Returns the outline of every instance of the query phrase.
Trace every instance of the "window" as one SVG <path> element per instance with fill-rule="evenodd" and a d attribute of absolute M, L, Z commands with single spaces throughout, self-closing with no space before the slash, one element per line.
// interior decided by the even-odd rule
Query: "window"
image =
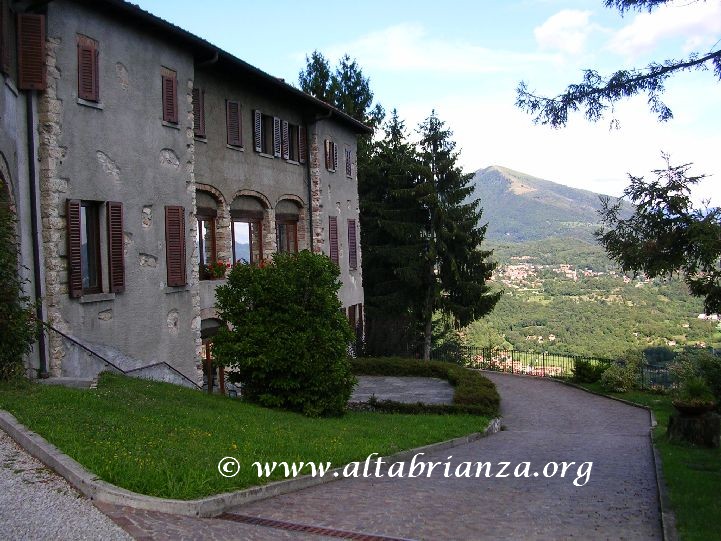
<path fill-rule="evenodd" d="M 337 218 L 331 215 L 329 218 L 329 256 L 332 261 L 337 265 L 339 265 L 339 252 L 338 237 L 337 222 Z"/>
<path fill-rule="evenodd" d="M 358 268 L 357 246 L 357 242 L 356 221 L 350 218 L 347 223 L 348 227 L 348 244 L 349 266 L 349 270 L 354 270 Z"/>
<path fill-rule="evenodd" d="M 282 155 L 284 159 L 301 163 L 306 163 L 305 155 L 306 155 L 304 131 L 302 127 L 282 121 Z"/>
<path fill-rule="evenodd" d="M 297 228 L 300 215 L 300 208 L 299 204 L 291 200 L 284 199 L 278 202 L 275 209 L 277 248 L 279 252 L 292 253 L 298 253 L 298 248 Z"/>
<path fill-rule="evenodd" d="M 233 264 L 240 263 L 259 263 L 263 258 L 263 250 L 262 246 L 263 232 L 262 224 L 265 209 L 260 200 L 250 196 L 238 196 L 231 204 L 230 212 L 231 220 Z"/>
<path fill-rule="evenodd" d="M 351 149 L 346 148 L 345 151 L 345 167 L 346 175 L 348 178 L 352 178 L 352 153 Z"/>
<path fill-rule="evenodd" d="M 254 148 L 256 152 L 281 157 L 281 145 L 282 147 L 281 134 L 282 128 L 280 119 L 265 114 L 255 109 L 254 114 Z"/>
<path fill-rule="evenodd" d="M 99 102 L 99 53 L 96 41 L 88 37 L 82 35 L 78 35 L 77 40 L 78 66 L 78 98 L 89 101 L 95 102 Z"/>
<path fill-rule="evenodd" d="M 79 297 L 85 294 L 99 293 L 103 292 L 103 276 L 101 260 L 102 247 L 101 226 L 101 210 L 102 202 L 73 200 L 68 200 L 66 216 L 68 229 L 68 247 L 67 251 L 69 292 L 71 297 Z M 125 285 L 123 219 L 122 203 L 114 202 L 106 202 L 108 273 L 109 292 L 123 292 Z"/>
<path fill-rule="evenodd" d="M 198 222 L 197 233 L 197 238 L 199 250 L 200 280 L 211 278 L 208 272 L 206 266 L 216 262 L 216 247 L 215 224 L 215 216 L 205 215 L 200 215 L 200 208 L 197 217 Z"/>
<path fill-rule="evenodd" d="M 277 237 L 278 251 L 288 253 L 298 253 L 297 234 L 297 222 L 282 221 L 277 223 Z"/>
<path fill-rule="evenodd" d="M 102 291 L 102 284 L 100 254 L 100 227 L 98 205 L 93 202 L 83 202 L 80 207 L 80 235 L 82 288 L 84 293 L 97 293 Z"/>
<path fill-rule="evenodd" d="M 171 287 L 186 285 L 186 261 L 185 238 L 185 223 L 184 208 L 180 206 L 165 206 L 166 251 L 167 285 Z"/>
<path fill-rule="evenodd" d="M 200 88 L 193 88 L 192 95 L 192 100 L 194 119 L 194 134 L 196 137 L 205 138 L 206 136 L 205 116 L 204 99 L 204 89 Z"/>
<path fill-rule="evenodd" d="M 232 224 L 233 256 L 233 264 L 238 263 L 245 264 L 249 263 L 254 264 L 259 263 L 262 259 L 262 223 L 259 221 L 250 221 L 250 219 L 233 219 Z"/>
<path fill-rule="evenodd" d="M 161 68 L 162 94 L 162 115 L 163 121 L 174 124 L 178 123 L 177 83 L 177 75 L 175 71 L 165 68 Z"/>
<path fill-rule="evenodd" d="M 17 24 L 18 46 L 18 86 L 20 90 L 44 90 L 46 86 L 45 16 L 40 14 L 23 13 L 18 15 Z"/>
<path fill-rule="evenodd" d="M 12 17 L 9 5 L 10 0 L 0 0 L 0 70 L 6 75 L 10 74 L 12 62 L 12 47 L 11 45 L 14 41 L 11 36 L 12 28 Z"/>
<path fill-rule="evenodd" d="M 227 100 L 226 103 L 226 117 L 227 139 L 227 144 L 236 147 L 242 147 L 242 122 L 241 107 L 239 103 L 240 102 Z"/>
<path fill-rule="evenodd" d="M 328 171 L 335 172 L 337 168 L 338 162 L 338 145 L 330 140 L 325 140 L 325 166 Z"/>

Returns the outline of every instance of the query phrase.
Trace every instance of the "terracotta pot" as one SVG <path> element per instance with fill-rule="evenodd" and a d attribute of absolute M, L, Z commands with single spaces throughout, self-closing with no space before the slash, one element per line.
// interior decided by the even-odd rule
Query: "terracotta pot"
<path fill-rule="evenodd" d="M 715 402 L 688 402 L 681 400 L 674 400 L 672 403 L 676 410 L 685 415 L 694 416 L 703 414 L 714 410 L 715 406 Z"/>

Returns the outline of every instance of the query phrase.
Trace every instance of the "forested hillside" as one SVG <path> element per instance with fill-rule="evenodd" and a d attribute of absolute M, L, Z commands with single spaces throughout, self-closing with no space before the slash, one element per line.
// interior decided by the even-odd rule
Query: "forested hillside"
<path fill-rule="evenodd" d="M 665 346 L 673 348 L 692 345 L 721 347 L 721 332 L 715 319 L 698 319 L 703 312 L 703 301 L 690 295 L 685 284 L 678 279 L 650 281 L 642 277 L 625 276 L 594 240 L 593 231 L 598 227 L 594 204 L 599 201 L 597 194 L 574 189 L 499 167 L 489 167 L 478 172 L 476 178 L 484 209 L 484 220 L 488 220 L 488 247 L 495 249 L 493 258 L 499 265 L 494 275 L 495 286 L 505 292 L 491 315 L 468 326 L 462 334 L 466 344 L 615 358 L 630 348 Z"/>

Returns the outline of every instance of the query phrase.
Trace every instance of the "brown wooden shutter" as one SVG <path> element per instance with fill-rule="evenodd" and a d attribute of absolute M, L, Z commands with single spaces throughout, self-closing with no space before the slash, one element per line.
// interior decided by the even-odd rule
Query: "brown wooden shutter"
<path fill-rule="evenodd" d="M 307 139 L 306 128 L 303 126 L 299 126 L 298 129 L 299 151 L 299 163 L 306 163 L 307 159 Z"/>
<path fill-rule="evenodd" d="M 194 135 L 202 138 L 206 137 L 205 108 L 204 107 L 204 89 L 198 88 L 193 88 L 192 94 L 194 121 Z"/>
<path fill-rule="evenodd" d="M 18 14 L 18 55 L 19 89 L 24 90 L 44 90 L 46 86 L 46 73 L 45 64 L 46 60 L 45 25 L 45 16 L 37 14 Z"/>
<path fill-rule="evenodd" d="M 241 108 L 239 103 L 235 101 L 226 101 L 226 113 L 227 135 L 227 143 L 232 146 L 242 146 Z"/>
<path fill-rule="evenodd" d="M 281 120 L 277 117 L 273 117 L 273 153 L 274 157 L 281 157 Z"/>
<path fill-rule="evenodd" d="M 82 38 L 77 45 L 78 51 L 78 97 L 82 99 L 95 102 L 99 101 L 99 78 L 98 74 L 99 64 L 99 52 L 96 47 L 88 38 Z"/>
<path fill-rule="evenodd" d="M 78 200 L 67 200 L 66 220 L 67 224 L 67 248 L 69 295 L 75 298 L 82 296 L 82 274 L 81 251 L 81 202 Z"/>
<path fill-rule="evenodd" d="M 325 156 L 325 166 L 327 170 L 331 170 L 332 166 L 332 148 L 331 146 L 332 144 L 327 138 L 324 142 Z"/>
<path fill-rule="evenodd" d="M 349 149 L 345 149 L 345 153 L 346 165 L 345 163 L 346 171 L 346 176 L 351 177 L 352 177 L 352 151 Z"/>
<path fill-rule="evenodd" d="M 186 284 L 185 230 L 185 223 L 184 208 L 179 206 L 165 206 L 166 220 L 165 224 L 166 234 L 166 255 L 167 277 L 167 285 L 172 287 L 177 286 L 182 286 Z"/>
<path fill-rule="evenodd" d="M 282 127 L 281 136 L 281 147 L 282 155 L 283 159 L 289 159 L 289 147 L 290 143 L 289 138 L 290 135 L 289 124 L 287 121 L 283 120 L 281 123 Z"/>
<path fill-rule="evenodd" d="M 262 115 L 261 111 L 254 110 L 254 150 L 257 152 L 262 152 L 262 142 L 263 130 Z"/>
<path fill-rule="evenodd" d="M 0 68 L 4 74 L 9 74 L 11 67 L 11 45 L 10 38 L 11 34 L 10 19 L 9 0 L 0 0 Z"/>
<path fill-rule="evenodd" d="M 347 223 L 348 227 L 348 244 L 349 264 L 349 268 L 353 270 L 357 269 L 358 265 L 357 256 L 357 242 L 356 225 L 356 221 L 350 218 Z"/>
<path fill-rule="evenodd" d="M 333 149 L 332 158 L 332 167 L 333 171 L 337 171 L 338 167 L 338 146 L 337 144 L 333 142 L 332 145 L 332 151 Z"/>
<path fill-rule="evenodd" d="M 177 78 L 175 74 L 171 74 L 170 70 L 166 70 L 169 72 L 162 75 L 162 98 L 163 120 L 170 123 L 178 123 L 177 83 Z"/>
<path fill-rule="evenodd" d="M 329 216 L 329 229 L 330 259 L 337 265 L 339 265 L 339 252 L 338 237 L 337 222 L 337 218 L 333 216 Z"/>
<path fill-rule="evenodd" d="M 108 250 L 110 288 L 110 292 L 117 293 L 124 291 L 125 287 L 124 254 L 123 215 L 123 205 L 119 202 L 106 202 L 107 212 Z"/>

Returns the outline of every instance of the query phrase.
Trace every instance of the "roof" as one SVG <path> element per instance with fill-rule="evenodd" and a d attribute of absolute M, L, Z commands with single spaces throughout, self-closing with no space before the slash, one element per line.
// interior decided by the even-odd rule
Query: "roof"
<path fill-rule="evenodd" d="M 297 99 L 316 111 L 318 115 L 334 118 L 352 129 L 357 133 L 373 133 L 371 128 L 335 107 L 304 92 L 267 73 L 203 39 L 125 0 L 73 0 L 89 7 L 101 10 L 104 13 L 127 18 L 131 20 L 142 28 L 165 34 L 193 50 L 196 60 L 201 63 L 205 60 L 221 62 L 238 75 L 242 75 L 247 80 L 255 81 L 291 98 Z"/>

